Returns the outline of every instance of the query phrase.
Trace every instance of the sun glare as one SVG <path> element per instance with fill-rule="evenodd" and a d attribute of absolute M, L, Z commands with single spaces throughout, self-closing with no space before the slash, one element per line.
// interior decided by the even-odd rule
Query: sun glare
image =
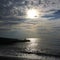
<path fill-rule="evenodd" d="M 40 39 L 38 38 L 28 38 L 26 39 L 31 41 L 29 42 L 35 42 Z"/>
<path fill-rule="evenodd" d="M 27 18 L 31 18 L 32 19 L 37 18 L 39 14 L 38 11 L 39 10 L 33 9 L 29 9 L 27 12 Z"/>

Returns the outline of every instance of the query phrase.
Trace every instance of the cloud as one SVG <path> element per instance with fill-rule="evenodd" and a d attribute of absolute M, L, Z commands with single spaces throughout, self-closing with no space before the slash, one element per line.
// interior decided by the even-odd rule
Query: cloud
<path fill-rule="evenodd" d="M 43 5 L 45 5 L 47 3 L 51 5 L 50 3 L 51 2 L 55 2 L 55 0 L 52 1 L 48 0 L 45 1 L 45 0 L 42 1 L 42 0 L 41 1 L 39 0 L 32 0 L 34 1 L 30 0 L 0 0 L 0 21 L 2 21 L 2 20 L 7 22 L 8 21 L 20 21 L 20 22 L 24 21 L 25 17 L 25 10 L 28 9 L 29 9 L 29 7 L 33 8 L 31 7 L 36 7 L 37 9 L 37 6 L 40 10 L 42 5 L 42 8 L 44 9 L 42 10 L 46 12 L 44 12 L 45 14 L 41 17 L 45 18 L 54 19 L 59 19 L 60 18 L 60 14 L 58 14 L 60 11 L 60 10 L 57 10 L 57 11 L 54 9 L 53 8 L 49 9 L 50 8 L 46 7 L 43 8 L 42 4 Z M 58 7 L 59 4 L 56 4 L 59 2 L 55 3 Z M 39 5 L 39 1 L 42 3 L 40 4 Z M 47 9 L 47 11 L 45 10 Z M 51 12 L 53 13 L 50 13 Z M 48 13 L 48 14 L 47 15 L 47 13 Z M 11 24 L 12 24 L 12 23 L 11 22 Z M 50 1 L 50 2 L 49 2 L 49 1 Z M 45 8 L 46 8 L 46 9 L 45 9 Z"/>
<path fill-rule="evenodd" d="M 0 20 L 0 31 L 4 31 L 13 30 L 15 29 L 13 26 L 23 23 L 25 20 L 25 19 L 18 17 L 13 17 L 9 16 L 11 17 L 8 16 L 6 17 L 1 17 Z"/>
<path fill-rule="evenodd" d="M 24 4 L 22 3 L 23 2 L 23 0 L 9 0 L 7 1 L 7 0 L 3 0 L 4 1 L 0 0 L 0 16 L 8 16 L 9 15 L 10 16 L 10 15 L 23 15 L 24 13 L 23 9 L 21 8 Z M 23 13 L 21 11 L 23 11 Z M 21 9 L 22 9 L 22 10 Z"/>
<path fill-rule="evenodd" d="M 57 5 L 58 6 L 59 5 L 60 7 L 59 2 L 60 1 L 51 0 L 53 1 L 47 0 L 0 0 L 0 16 L 21 16 L 21 17 L 25 16 L 25 10 L 30 8 L 37 7 L 40 9 L 42 8 L 40 7 L 45 8 L 42 10 L 45 10 L 46 7 L 47 10 L 51 8 L 52 8 L 52 6 L 54 7 L 55 6 L 55 9 Z M 55 5 L 53 4 L 51 3 L 55 2 Z M 57 2 L 57 3 L 56 4 L 56 2 Z M 47 5 L 47 3 L 48 3 L 48 4 Z M 53 6 L 53 5 L 54 5 L 54 6 Z M 50 8 L 49 8 L 49 7 L 50 7 Z"/>
<path fill-rule="evenodd" d="M 47 14 L 41 17 L 45 18 L 49 18 L 49 20 L 51 20 L 60 19 L 60 10 L 56 10 L 56 11 L 50 14 Z"/>

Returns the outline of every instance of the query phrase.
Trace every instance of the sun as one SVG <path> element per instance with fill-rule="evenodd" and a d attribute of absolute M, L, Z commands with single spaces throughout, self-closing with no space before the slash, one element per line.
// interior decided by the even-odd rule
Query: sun
<path fill-rule="evenodd" d="M 39 10 L 33 9 L 29 9 L 27 12 L 27 18 L 31 18 L 32 19 L 37 18 L 39 14 L 38 11 Z"/>

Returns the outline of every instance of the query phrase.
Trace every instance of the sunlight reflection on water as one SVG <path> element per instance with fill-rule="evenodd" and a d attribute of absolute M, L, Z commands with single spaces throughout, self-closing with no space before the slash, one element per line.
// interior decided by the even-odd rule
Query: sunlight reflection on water
<path fill-rule="evenodd" d="M 38 41 L 39 38 L 27 38 L 25 39 L 32 41 L 30 42 L 34 42 Z"/>
<path fill-rule="evenodd" d="M 27 38 L 25 39 L 30 40 L 29 44 L 26 46 L 27 50 L 28 51 L 33 52 L 37 52 L 38 51 L 38 47 L 40 42 L 40 38 Z M 39 52 L 40 52 L 40 51 L 39 50 Z"/>

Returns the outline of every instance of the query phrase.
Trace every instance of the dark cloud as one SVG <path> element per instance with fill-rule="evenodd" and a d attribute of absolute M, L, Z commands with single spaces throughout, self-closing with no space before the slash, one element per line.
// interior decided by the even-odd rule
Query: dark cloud
<path fill-rule="evenodd" d="M 24 1 L 22 0 L 0 0 L 0 16 L 3 16 L 14 15 L 18 13 L 18 15 L 23 15 L 23 13 L 20 13 L 22 12 L 17 9 L 24 5 L 22 2 Z M 15 7 L 17 8 L 14 8 Z"/>
<path fill-rule="evenodd" d="M 8 16 L 4 17 L 6 16 L 1 16 L 0 19 L 0 21 L 23 21 L 25 19 L 16 17 L 13 16 L 10 16 L 6 17 Z"/>
<path fill-rule="evenodd" d="M 25 19 L 21 19 L 17 18 L 13 17 L 15 18 L 12 17 L 8 18 L 4 17 L 6 18 L 1 18 L 1 20 L 0 21 L 3 21 L 1 22 L 0 23 L 0 27 L 7 27 L 8 26 L 9 27 L 15 25 L 20 24 L 25 21 Z"/>
<path fill-rule="evenodd" d="M 13 17 L 1 17 L 0 20 L 1 21 L 0 24 L 0 31 L 7 31 L 15 28 L 13 26 L 23 23 L 25 20 L 25 19 Z"/>
<path fill-rule="evenodd" d="M 26 6 L 28 8 L 29 8 L 28 5 L 32 5 L 29 7 L 33 6 L 31 7 L 35 6 L 34 7 L 36 6 L 40 8 L 39 5 L 42 6 L 39 4 L 45 5 L 43 6 L 47 5 L 48 7 L 47 3 L 51 5 L 51 4 L 49 3 L 54 1 L 42 0 L 44 1 L 40 0 L 32 0 L 34 1 L 30 0 L 0 0 L 0 16 L 5 16 L 12 15 L 16 15 L 23 16 L 24 14 L 24 9 L 27 9 L 23 7 Z M 44 2 L 45 2 L 45 3 L 44 4 Z M 22 8 L 23 8 L 23 9 L 22 10 Z"/>
<path fill-rule="evenodd" d="M 21 23 L 24 22 L 25 19 L 22 18 L 17 18 L 16 16 L 20 16 L 20 17 L 24 15 L 24 12 L 21 12 L 21 11 L 24 11 L 22 9 L 23 4 L 22 4 L 23 0 L 0 0 L 0 21 L 2 21 L 2 22 L 0 22 L 0 31 L 6 31 L 12 29 L 12 26 L 16 25 Z M 15 15 L 17 15 L 15 16 Z M 14 16 L 15 16 L 15 17 Z"/>
<path fill-rule="evenodd" d="M 42 17 L 47 18 L 51 18 L 48 20 L 51 20 L 60 19 L 60 10 L 56 10 L 54 13 L 48 14 Z M 47 13 L 47 12 L 46 11 L 46 13 Z"/>

